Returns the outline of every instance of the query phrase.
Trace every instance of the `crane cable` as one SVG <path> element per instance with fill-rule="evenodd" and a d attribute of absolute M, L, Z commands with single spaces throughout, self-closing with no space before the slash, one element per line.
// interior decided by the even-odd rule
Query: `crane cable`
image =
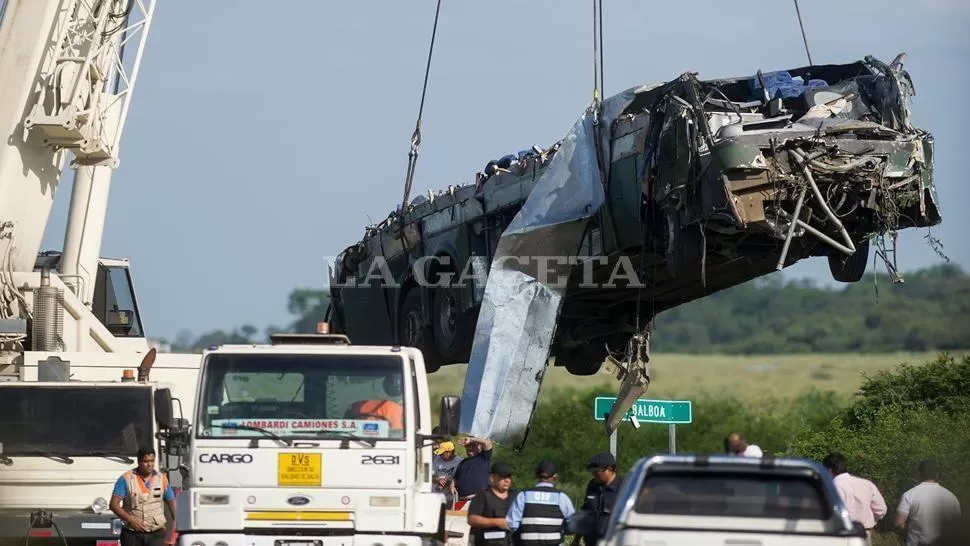
<path fill-rule="evenodd" d="M 808 60 L 810 66 L 813 66 L 808 44 L 802 20 L 798 3 L 798 0 L 794 0 L 794 3 L 797 17 L 803 40 L 804 45 Z"/>
<path fill-rule="evenodd" d="M 410 150 L 408 156 L 408 166 L 402 203 L 401 208 L 401 216 L 405 213 L 412 188 L 413 178 L 417 161 L 421 139 L 421 134 L 420 130 L 427 88 L 429 74 L 441 4 L 441 0 L 438 0 L 437 3 L 426 67 L 419 110 L 416 122 L 416 126 L 411 138 Z"/>
<path fill-rule="evenodd" d="M 592 0 L 593 6 L 593 101 L 594 110 L 598 112 L 603 92 L 603 48 L 602 25 L 602 0 Z"/>

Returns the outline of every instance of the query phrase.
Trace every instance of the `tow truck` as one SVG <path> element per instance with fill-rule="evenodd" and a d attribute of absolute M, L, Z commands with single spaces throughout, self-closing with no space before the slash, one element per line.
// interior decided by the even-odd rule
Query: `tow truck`
<path fill-rule="evenodd" d="M 192 455 L 188 483 L 177 499 L 178 546 L 300 546 L 381 544 L 416 545 L 449 542 L 449 526 L 460 526 L 463 515 L 450 515 L 443 494 L 432 490 L 432 443 L 458 432 L 459 398 L 445 395 L 440 399 L 440 435 L 432 434 L 432 417 L 424 358 L 419 349 L 397 346 L 354 346 L 344 334 L 274 334 L 268 344 L 224 345 L 204 351 L 194 405 L 196 413 L 188 450 Z"/>
<path fill-rule="evenodd" d="M 129 468 L 140 444 L 159 442 L 156 432 L 167 438 L 172 429 L 153 427 L 150 402 L 156 396 L 192 401 L 199 360 L 198 354 L 157 354 L 146 336 L 127 259 L 100 257 L 110 182 L 119 157 L 119 146 L 155 6 L 152 0 L 0 0 L 0 219 L 0 389 L 0 544 L 49 540 L 69 545 L 118 541 L 120 529 L 105 507 L 115 480 Z M 62 250 L 40 251 L 54 201 L 66 172 L 65 165 L 75 172 Z M 158 459 L 177 487 L 182 474 L 177 471 L 179 454 L 167 461 L 168 441 Z M 147 374 L 150 368 L 161 383 L 153 385 Z M 176 432 L 184 434 L 189 424 L 181 421 Z"/>

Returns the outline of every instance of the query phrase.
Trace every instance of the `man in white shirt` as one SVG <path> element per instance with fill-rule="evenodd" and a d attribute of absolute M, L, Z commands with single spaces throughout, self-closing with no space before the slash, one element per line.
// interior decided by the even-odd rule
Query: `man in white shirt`
<path fill-rule="evenodd" d="M 961 509 L 957 497 L 938 483 L 940 474 L 938 463 L 932 460 L 924 460 L 919 463 L 919 471 L 921 483 L 910 489 L 903 494 L 896 511 L 895 525 L 897 529 L 908 531 L 906 541 L 907 546 L 922 546 L 932 544 L 943 537 L 947 525 L 961 517 Z"/>
<path fill-rule="evenodd" d="M 760 447 L 753 444 L 749 444 L 736 432 L 732 432 L 725 438 L 724 443 L 725 453 L 730 455 L 756 457 L 763 457 L 763 453 Z"/>
<path fill-rule="evenodd" d="M 828 469 L 832 476 L 835 487 L 839 493 L 847 509 L 852 520 L 860 522 L 865 528 L 870 538 L 874 527 L 887 513 L 887 506 L 883 497 L 874 483 L 866 479 L 848 473 L 846 460 L 840 453 L 832 453 L 823 460 L 823 466 Z"/>

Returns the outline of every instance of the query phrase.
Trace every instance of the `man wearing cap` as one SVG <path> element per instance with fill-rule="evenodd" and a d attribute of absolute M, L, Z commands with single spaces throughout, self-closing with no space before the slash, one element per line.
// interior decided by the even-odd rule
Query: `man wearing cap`
<path fill-rule="evenodd" d="M 491 468 L 489 476 L 490 485 L 474 496 L 470 503 L 467 520 L 470 527 L 471 546 L 507 546 L 511 545 L 506 518 L 510 501 L 514 494 L 511 490 L 512 472 L 511 466 L 501 462 L 496 462 Z"/>
<path fill-rule="evenodd" d="M 623 478 L 617 474 L 615 457 L 609 452 L 601 452 L 592 457 L 587 466 L 593 477 L 587 485 L 581 510 L 588 512 L 593 515 L 596 533 L 575 538 L 572 544 L 577 546 L 580 539 L 588 546 L 593 546 L 605 535 L 607 524 L 613 509 L 619 490 L 622 486 Z"/>
<path fill-rule="evenodd" d="M 444 441 L 435 446 L 434 453 L 435 454 L 432 465 L 434 482 L 433 487 L 434 491 L 444 492 L 446 496 L 448 504 L 454 503 L 454 486 L 453 479 L 455 471 L 462 460 L 462 458 L 456 455 L 454 443 L 450 441 Z"/>
<path fill-rule="evenodd" d="M 566 493 L 556 488 L 557 470 L 554 462 L 546 460 L 539 463 L 536 473 L 538 480 L 535 486 L 517 493 L 513 499 L 506 517 L 507 528 L 513 532 L 514 542 L 520 546 L 558 546 L 564 543 L 564 526 L 575 513 L 575 509 L 570 499 Z"/>

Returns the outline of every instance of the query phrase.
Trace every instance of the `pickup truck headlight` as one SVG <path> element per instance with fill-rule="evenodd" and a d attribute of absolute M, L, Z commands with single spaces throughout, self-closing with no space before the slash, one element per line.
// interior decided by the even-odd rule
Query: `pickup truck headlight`
<path fill-rule="evenodd" d="M 229 504 L 229 495 L 219 495 L 201 494 L 198 498 L 198 503 L 201 505 L 225 505 Z"/>

